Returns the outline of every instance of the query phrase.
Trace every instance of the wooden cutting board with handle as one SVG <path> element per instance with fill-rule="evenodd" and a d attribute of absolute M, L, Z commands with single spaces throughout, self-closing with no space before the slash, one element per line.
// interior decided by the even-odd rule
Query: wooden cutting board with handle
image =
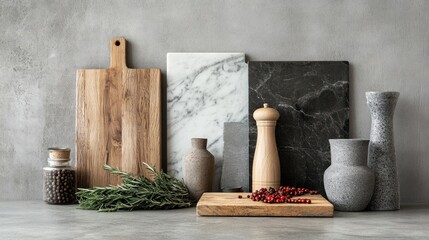
<path fill-rule="evenodd" d="M 212 193 L 204 193 L 200 199 L 196 207 L 197 215 L 202 216 L 266 216 L 271 217 L 275 216 L 292 217 L 333 217 L 334 213 L 334 206 L 321 195 L 312 195 L 308 194 L 293 198 L 302 198 L 311 199 L 311 204 L 279 203 L 270 204 L 252 200 L 247 198 L 247 195 L 251 195 L 251 193 L 218 193 L 214 192 Z M 242 198 L 237 197 L 241 194 Z"/>
<path fill-rule="evenodd" d="M 129 69 L 126 64 L 126 40 L 122 38 L 115 38 L 110 41 L 110 65 L 108 69 L 86 69 L 77 71 L 77 110 L 76 121 L 77 143 L 77 181 L 78 187 L 87 187 L 115 185 L 120 183 L 120 178 L 112 175 L 103 170 L 102 166 L 106 164 L 124 171 L 130 172 L 135 175 L 143 175 L 149 177 L 146 167 L 141 162 L 145 162 L 155 166 L 158 171 L 161 167 L 161 88 L 160 69 Z"/>

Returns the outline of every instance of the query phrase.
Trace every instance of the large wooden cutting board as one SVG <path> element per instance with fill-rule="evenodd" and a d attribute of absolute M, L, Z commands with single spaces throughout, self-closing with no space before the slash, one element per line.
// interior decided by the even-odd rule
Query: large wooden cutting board
<path fill-rule="evenodd" d="M 160 69 L 129 69 L 126 64 L 126 41 L 122 38 L 115 38 L 110 41 L 110 65 L 108 69 L 86 69 L 77 71 L 77 111 L 76 120 L 77 142 L 77 175 L 78 187 L 84 187 L 103 186 L 120 183 L 120 178 L 110 175 L 101 167 L 106 164 L 134 174 L 148 176 L 148 172 L 142 162 L 148 163 L 155 166 L 158 171 L 161 167 L 161 90 Z"/>
<path fill-rule="evenodd" d="M 270 204 L 254 201 L 252 201 L 246 197 L 252 193 L 204 193 L 199 201 L 197 205 L 197 215 L 204 216 L 277 216 L 300 217 L 333 217 L 333 213 L 334 209 L 333 205 L 320 195 L 313 195 L 307 194 L 299 197 L 302 198 L 309 198 L 313 202 L 310 204 L 302 204 L 282 203 Z M 238 195 L 242 195 L 243 198 L 238 198 Z"/>

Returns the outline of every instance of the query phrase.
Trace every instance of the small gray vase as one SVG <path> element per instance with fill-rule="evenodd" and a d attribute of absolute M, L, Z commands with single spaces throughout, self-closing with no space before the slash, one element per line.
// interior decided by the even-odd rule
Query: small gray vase
<path fill-rule="evenodd" d="M 400 201 L 399 182 L 396 163 L 393 128 L 393 118 L 394 112 L 399 96 L 399 92 L 366 92 L 367 103 L 369 107 L 371 115 L 371 125 L 370 140 L 368 158 L 368 166 L 375 171 L 375 187 L 374 194 L 368 208 L 370 210 L 396 210 L 400 209 Z"/>
<path fill-rule="evenodd" d="M 330 139 L 331 155 L 331 166 L 327 168 L 324 174 L 324 185 L 327 196 L 329 200 L 334 206 L 335 210 L 344 211 L 361 211 L 365 209 L 369 203 L 373 194 L 375 180 L 374 173 L 367 165 L 367 159 L 369 140 L 357 139 Z"/>
<path fill-rule="evenodd" d="M 214 171 L 214 157 L 207 149 L 207 139 L 199 138 L 192 138 L 191 141 L 192 145 L 192 149 L 183 157 L 183 176 L 185 185 L 187 186 L 191 196 L 193 202 L 197 202 L 200 198 L 203 193 L 212 191 L 212 187 Z"/>

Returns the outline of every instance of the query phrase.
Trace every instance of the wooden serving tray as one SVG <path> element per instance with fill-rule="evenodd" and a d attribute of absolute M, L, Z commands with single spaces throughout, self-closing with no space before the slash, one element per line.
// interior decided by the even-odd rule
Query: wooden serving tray
<path fill-rule="evenodd" d="M 312 203 L 310 204 L 300 204 L 284 203 L 270 204 L 254 201 L 252 201 L 246 197 L 252 193 L 213 193 L 204 193 L 198 203 L 196 209 L 197 215 L 202 216 L 270 216 L 297 217 L 333 217 L 334 206 L 321 195 L 312 195 L 308 194 L 300 196 L 299 198 L 306 198 L 311 199 Z M 240 194 L 244 198 L 237 198 Z"/>

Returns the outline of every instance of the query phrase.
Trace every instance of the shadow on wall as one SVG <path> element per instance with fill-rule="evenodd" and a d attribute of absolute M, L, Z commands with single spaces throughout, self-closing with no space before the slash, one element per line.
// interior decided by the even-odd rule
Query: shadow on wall
<path fill-rule="evenodd" d="M 167 80 L 166 82 L 167 77 L 166 74 L 161 71 L 161 129 L 162 151 L 161 149 L 162 154 L 161 161 L 162 166 L 162 170 L 167 173 L 168 172 L 167 165 L 168 164 L 167 157 L 167 130 L 166 132 L 167 126 Z"/>
<path fill-rule="evenodd" d="M 429 118 L 423 114 L 419 106 L 412 102 L 409 98 L 405 98 L 405 93 L 399 97 L 394 117 L 394 137 L 396 154 L 396 158 L 400 184 L 400 190 L 401 204 L 412 203 L 427 203 L 417 199 L 412 199 L 414 194 L 425 189 L 423 186 L 427 186 L 427 180 L 425 180 L 425 176 L 415 169 L 420 169 L 424 166 L 421 161 L 419 161 L 420 156 L 423 156 L 423 143 L 420 142 L 421 138 L 422 130 L 417 130 L 417 133 L 410 131 L 402 132 L 398 131 L 400 125 L 402 129 L 411 129 L 407 126 L 422 124 L 421 123 L 429 122 Z M 401 146 L 409 146 L 408 148 L 400 147 Z"/>

